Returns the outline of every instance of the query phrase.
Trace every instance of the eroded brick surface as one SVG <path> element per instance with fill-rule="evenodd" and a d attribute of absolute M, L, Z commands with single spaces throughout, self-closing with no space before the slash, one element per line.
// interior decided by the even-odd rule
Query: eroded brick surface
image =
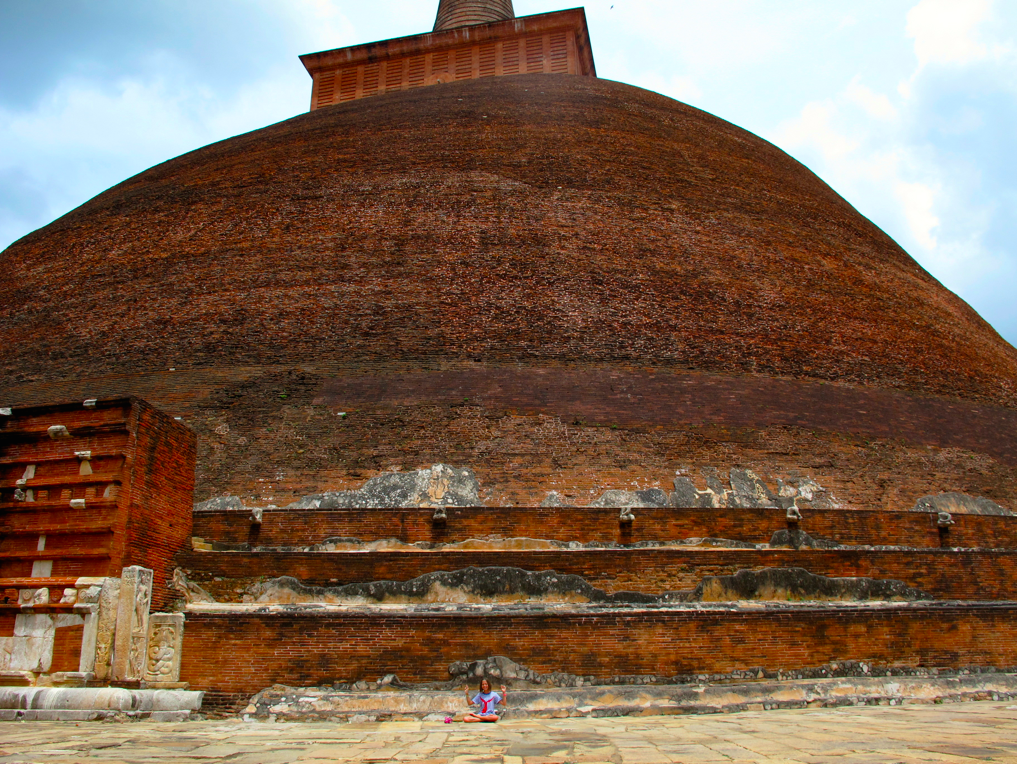
<path fill-rule="evenodd" d="M 330 107 L 187 154 L 133 177 L 0 254 L 1 395 L 6 403 L 45 402 L 84 395 L 138 394 L 191 423 L 200 437 L 198 499 L 226 492 L 287 499 L 328 488 L 346 488 L 389 468 L 414 469 L 438 461 L 475 470 L 495 502 L 536 503 L 550 488 L 572 493 L 580 504 L 607 489 L 666 484 L 678 466 L 747 467 L 772 476 L 803 470 L 855 507 L 905 508 L 919 496 L 950 489 L 1007 504 L 1016 496 L 1012 429 L 1017 354 L 971 310 L 807 170 L 774 147 L 728 123 L 646 91 L 591 78 L 528 75 L 423 88 Z M 438 384 L 414 375 L 479 368 L 489 373 L 484 384 Z M 544 391 L 518 382 L 518 370 L 540 370 L 549 382 Z M 365 387 L 406 392 L 372 404 Z M 840 385 L 795 387 L 794 380 L 851 382 L 849 394 Z"/>
<path fill-rule="evenodd" d="M 795 607 L 776 610 L 572 613 L 394 613 L 190 614 L 186 631 L 182 679 L 206 689 L 207 705 L 245 703 L 251 694 L 277 681 L 296 686 L 377 678 L 393 672 L 404 681 L 447 681 L 449 664 L 481 655 L 525 656 L 525 664 L 539 672 L 560 671 L 603 678 L 620 674 L 669 676 L 692 673 L 721 673 L 757 667 L 772 669 L 817 666 L 837 660 L 862 660 L 884 665 L 917 666 L 1017 666 L 1017 618 L 1012 604 L 926 607 Z"/>

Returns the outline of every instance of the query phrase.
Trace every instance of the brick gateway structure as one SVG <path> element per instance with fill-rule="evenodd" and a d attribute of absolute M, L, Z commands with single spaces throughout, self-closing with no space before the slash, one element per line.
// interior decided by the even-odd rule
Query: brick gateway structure
<path fill-rule="evenodd" d="M 595 675 L 737 671 L 748 667 L 807 668 L 833 659 L 948 668 L 1012 666 L 1014 508 L 1017 493 L 1017 351 L 819 179 L 774 146 L 711 115 L 646 91 L 598 79 L 582 9 L 515 18 L 510 2 L 442 2 L 434 33 L 302 56 L 312 82 L 310 113 L 184 155 L 130 178 L 0 254 L 0 403 L 15 419 L 57 401 L 73 401 L 74 417 L 96 416 L 79 402 L 140 396 L 196 435 L 195 501 L 193 540 L 160 525 L 159 496 L 129 511 L 156 517 L 149 531 L 158 604 L 187 601 L 182 678 L 227 706 L 271 682 L 356 681 L 395 671 L 404 681 L 440 679 L 449 662 L 504 652 L 538 670 Z M 573 573 L 607 596 L 627 591 L 655 597 L 739 572 L 801 568 L 818 576 L 896 580 L 927 598 L 892 604 L 703 605 L 582 603 L 572 594 L 545 611 L 435 612 L 416 600 L 396 614 L 324 589 L 473 568 Z M 39 587 L 28 531 L 18 530 L 17 467 L 5 481 L 2 575 Z M 109 546 L 95 534 L 66 570 L 83 577 Z M 456 493 L 434 464 L 469 470 L 477 490 Z M 403 476 L 400 490 L 371 494 L 367 481 Z M 271 589 L 267 582 L 286 575 L 319 590 Z M 575 656 L 546 647 L 575 638 Z"/>

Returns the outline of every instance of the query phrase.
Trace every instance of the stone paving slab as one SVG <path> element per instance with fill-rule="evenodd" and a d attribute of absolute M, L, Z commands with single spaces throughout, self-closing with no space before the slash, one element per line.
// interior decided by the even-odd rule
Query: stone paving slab
<path fill-rule="evenodd" d="M 1017 704 L 987 701 L 955 704 L 793 709 L 698 716 L 682 716 L 506 720 L 496 725 L 446 725 L 440 722 L 409 721 L 354 724 L 245 722 L 240 720 L 190 721 L 177 723 L 135 722 L 10 722 L 0 724 L 0 764 L 121 764 L 192 762 L 243 764 L 287 764 L 291 762 L 424 762 L 431 764 L 692 764 L 779 762 L 783 764 L 816 764 L 833 761 L 855 764 L 1017 762 Z"/>

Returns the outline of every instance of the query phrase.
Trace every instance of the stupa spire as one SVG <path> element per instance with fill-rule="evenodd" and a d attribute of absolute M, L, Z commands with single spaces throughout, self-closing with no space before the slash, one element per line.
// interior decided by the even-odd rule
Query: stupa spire
<path fill-rule="evenodd" d="M 515 18 L 512 0 L 440 0 L 433 32 L 437 32 L 465 26 L 502 21 Z"/>

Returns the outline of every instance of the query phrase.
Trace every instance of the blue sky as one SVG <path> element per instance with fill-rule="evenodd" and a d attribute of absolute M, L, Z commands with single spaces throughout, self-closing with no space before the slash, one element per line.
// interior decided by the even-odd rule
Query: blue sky
<path fill-rule="evenodd" d="M 1017 340 L 1017 1 L 999 0 L 596 0 L 586 3 L 598 75 L 655 90 L 711 112 L 763 136 L 803 162 L 888 233 L 938 279 L 969 302 L 1013 345 Z M 298 54 L 427 31 L 433 26 L 436 0 L 47 0 L 0 0 L 0 249 L 121 180 L 185 151 L 298 114 L 307 110 L 311 83 L 297 59 Z M 514 0 L 518 16 L 572 7 L 552 0 Z"/>

